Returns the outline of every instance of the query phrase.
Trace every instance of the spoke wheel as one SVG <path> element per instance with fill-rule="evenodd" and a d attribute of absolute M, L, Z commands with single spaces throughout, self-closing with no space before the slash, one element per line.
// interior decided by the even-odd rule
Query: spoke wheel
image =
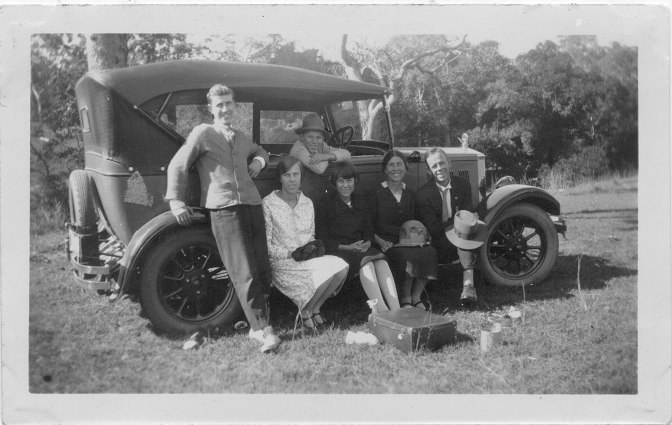
<path fill-rule="evenodd" d="M 141 304 L 151 322 L 159 332 L 184 334 L 225 325 L 234 320 L 240 313 L 241 309 L 228 273 L 221 261 L 215 241 L 209 228 L 205 226 L 181 228 L 167 236 L 157 245 L 153 246 L 151 254 L 147 258 L 146 265 L 141 285 Z"/>
<path fill-rule="evenodd" d="M 526 204 L 512 205 L 488 222 L 488 235 L 485 243 L 481 249 L 481 267 L 487 280 L 495 284 L 509 286 L 529 285 L 539 282 L 547 277 L 555 263 L 558 253 L 558 238 L 557 233 L 549 216 L 542 210 L 534 205 Z"/>
<path fill-rule="evenodd" d="M 326 144 L 333 147 L 341 149 L 347 149 L 352 141 L 354 134 L 354 128 L 351 126 L 345 126 L 340 128 L 327 139 Z"/>

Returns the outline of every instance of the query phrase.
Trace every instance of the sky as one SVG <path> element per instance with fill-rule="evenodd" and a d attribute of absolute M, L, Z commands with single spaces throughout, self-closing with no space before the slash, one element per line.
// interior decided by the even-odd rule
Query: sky
<path fill-rule="evenodd" d="M 613 42 L 633 46 L 646 42 L 648 29 L 645 23 L 649 19 L 654 19 L 659 12 L 654 8 L 635 5 L 473 5 L 452 5 L 443 7 L 413 6 L 409 5 L 386 8 L 371 6 L 331 5 L 327 6 L 316 6 L 308 12 L 304 9 L 284 13 L 282 9 L 268 9 L 274 13 L 264 14 L 259 24 L 252 23 L 241 28 L 233 23 L 227 26 L 227 33 L 246 36 L 278 33 L 288 40 L 295 40 L 298 49 L 317 48 L 326 59 L 335 60 L 339 58 L 341 34 L 347 33 L 353 41 L 364 41 L 372 47 L 381 46 L 394 34 L 443 34 L 460 37 L 466 35 L 469 42 L 476 44 L 488 40 L 498 41 L 501 55 L 511 58 L 535 48 L 537 44 L 549 40 L 559 44 L 559 36 L 572 34 L 596 35 L 600 45 L 607 46 Z M 293 21 L 294 25 L 286 25 L 287 20 Z"/>

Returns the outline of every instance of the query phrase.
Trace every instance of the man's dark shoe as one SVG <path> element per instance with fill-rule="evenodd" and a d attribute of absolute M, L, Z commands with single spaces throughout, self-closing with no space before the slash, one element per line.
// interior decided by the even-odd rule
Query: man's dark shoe
<path fill-rule="evenodd" d="M 465 308 L 472 308 L 475 306 L 477 299 L 475 288 L 473 284 L 465 284 L 460 298 L 460 304 Z"/>

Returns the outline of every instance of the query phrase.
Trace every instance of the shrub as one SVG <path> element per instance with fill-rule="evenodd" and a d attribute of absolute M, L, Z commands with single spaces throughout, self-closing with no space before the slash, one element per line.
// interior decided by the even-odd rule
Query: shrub
<path fill-rule="evenodd" d="M 562 189 L 579 184 L 585 181 L 594 180 L 611 172 L 610 164 L 605 151 L 601 146 L 590 146 L 582 149 L 582 151 L 566 158 L 562 158 L 551 167 L 544 163 L 538 173 L 543 188 L 550 189 Z"/>
<path fill-rule="evenodd" d="M 69 220 L 69 213 L 65 205 L 57 201 L 53 202 L 46 202 L 38 197 L 34 198 L 31 192 L 31 213 L 30 226 L 31 234 L 40 235 L 57 231 L 63 231 L 64 225 Z"/>

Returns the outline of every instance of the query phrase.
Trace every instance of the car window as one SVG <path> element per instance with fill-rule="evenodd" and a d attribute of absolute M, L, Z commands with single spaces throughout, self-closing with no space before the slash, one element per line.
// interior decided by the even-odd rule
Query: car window
<path fill-rule="evenodd" d="M 170 127 L 179 134 L 186 139 L 193 128 L 197 125 L 203 123 L 212 123 L 212 115 L 207 107 L 206 90 L 188 90 L 172 93 L 167 103 L 165 103 L 165 96 L 153 99 L 144 104 L 141 108 Z M 252 140 L 253 104 L 249 102 L 236 102 L 236 110 L 232 122 L 233 127 L 243 132 L 248 139 Z"/>
<path fill-rule="evenodd" d="M 202 123 L 212 123 L 212 116 L 206 104 L 198 105 L 174 105 L 174 107 L 167 107 L 159 119 L 170 126 L 179 134 L 186 138 L 194 127 Z M 233 117 L 232 122 L 232 127 L 241 131 L 251 140 L 252 134 L 252 115 L 253 107 L 252 103 L 236 103 L 236 112 Z"/>
<path fill-rule="evenodd" d="M 262 110 L 260 113 L 260 140 L 261 144 L 282 144 L 291 145 L 299 138 L 295 131 L 296 129 L 302 126 L 302 121 L 305 116 L 315 112 L 309 111 L 286 111 Z"/>
<path fill-rule="evenodd" d="M 336 130 L 345 126 L 352 126 L 354 130 L 353 140 L 373 140 L 387 142 L 389 141 L 389 134 L 385 114 L 379 114 L 377 119 L 372 123 L 372 127 L 368 133 L 363 135 L 363 132 L 368 126 L 367 122 L 363 122 L 362 118 L 360 118 L 360 108 L 364 111 L 368 110 L 368 101 L 343 101 L 330 106 Z"/>

